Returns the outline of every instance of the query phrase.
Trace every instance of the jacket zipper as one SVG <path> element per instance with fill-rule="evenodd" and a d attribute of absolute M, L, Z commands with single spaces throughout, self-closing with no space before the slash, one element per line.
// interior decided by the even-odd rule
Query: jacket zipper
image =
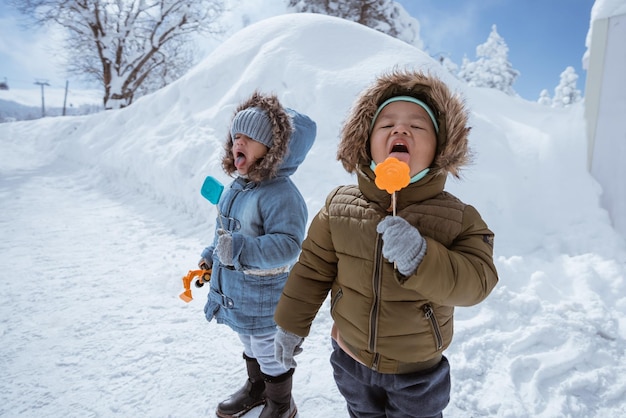
<path fill-rule="evenodd" d="M 371 368 L 377 371 L 379 360 L 379 355 L 376 351 L 376 343 L 378 328 L 378 319 L 380 308 L 380 298 L 382 278 L 382 234 L 377 234 L 373 274 L 372 279 L 373 301 L 372 307 L 370 313 L 370 328 L 369 351 L 375 354 Z"/>
<path fill-rule="evenodd" d="M 424 312 L 425 312 L 425 316 L 430 322 L 435 336 L 436 348 L 438 351 L 442 349 L 443 345 L 443 340 L 437 320 L 433 309 L 430 304 L 426 304 L 423 308 Z"/>

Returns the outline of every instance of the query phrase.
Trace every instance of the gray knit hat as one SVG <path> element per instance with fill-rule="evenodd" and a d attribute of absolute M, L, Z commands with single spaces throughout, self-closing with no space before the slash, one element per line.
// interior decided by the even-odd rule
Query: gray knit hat
<path fill-rule="evenodd" d="M 257 107 L 249 107 L 237 113 L 232 122 L 231 131 L 231 135 L 234 140 L 236 134 L 244 134 L 252 139 L 265 145 L 269 148 L 271 148 L 273 144 L 273 139 L 272 124 L 266 112 Z"/>

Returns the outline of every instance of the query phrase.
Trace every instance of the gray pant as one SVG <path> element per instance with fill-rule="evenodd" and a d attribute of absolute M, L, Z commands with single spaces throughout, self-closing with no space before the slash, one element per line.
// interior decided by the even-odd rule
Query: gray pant
<path fill-rule="evenodd" d="M 276 360 L 275 355 L 274 341 L 276 332 L 272 331 L 271 333 L 255 336 L 240 334 L 238 334 L 244 346 L 244 353 L 249 357 L 257 359 L 258 362 L 263 373 L 270 376 L 279 376 L 285 373 L 289 370 L 284 367 L 282 363 Z"/>
<path fill-rule="evenodd" d="M 448 361 L 445 355 L 438 365 L 430 369 L 414 373 L 402 374 L 382 374 L 372 370 L 356 361 L 342 350 L 333 339 L 333 351 L 330 359 L 334 372 L 334 376 L 338 389 L 345 399 L 350 417 L 355 418 L 382 418 L 386 417 L 399 418 L 430 418 L 443 417 L 442 412 L 449 402 L 451 385 L 450 380 L 450 369 Z"/>

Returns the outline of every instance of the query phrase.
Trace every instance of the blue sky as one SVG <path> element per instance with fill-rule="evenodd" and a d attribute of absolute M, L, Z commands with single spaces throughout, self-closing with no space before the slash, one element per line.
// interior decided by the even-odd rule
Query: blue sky
<path fill-rule="evenodd" d="M 566 66 L 573 66 L 579 76 L 577 87 L 583 92 L 586 73 L 582 67 L 582 57 L 586 50 L 585 41 L 590 23 L 591 10 L 594 0 L 415 0 L 396 0 L 414 17 L 420 22 L 420 34 L 426 50 L 432 55 L 442 53 L 460 65 L 464 56 L 475 61 L 476 47 L 487 40 L 493 24 L 497 25 L 497 31 L 509 47 L 509 60 L 515 69 L 521 73 L 513 85 L 514 90 L 525 99 L 537 100 L 542 89 L 547 89 L 552 96 Z"/>
<path fill-rule="evenodd" d="M 420 22 L 420 35 L 428 52 L 433 55 L 444 54 L 459 65 L 464 55 L 474 61 L 476 47 L 486 41 L 493 24 L 497 25 L 498 33 L 503 37 L 509 48 L 509 61 L 521 74 L 513 85 L 514 91 L 527 100 L 537 100 L 542 89 L 548 89 L 551 96 L 559 82 L 561 74 L 568 65 L 574 67 L 579 77 L 577 86 L 583 93 L 586 73 L 582 68 L 582 57 L 586 50 L 585 39 L 589 28 L 592 0 L 400 0 L 400 4 Z M 60 45 L 59 38 L 49 31 L 22 30 L 6 4 L 7 0 L 0 0 L 0 80 L 6 79 L 12 88 L 37 88 L 35 80 L 47 80 L 52 87 L 64 88 L 66 78 L 59 64 L 60 51 L 54 49 Z M 78 80 L 70 80 L 71 86 L 77 87 Z"/>

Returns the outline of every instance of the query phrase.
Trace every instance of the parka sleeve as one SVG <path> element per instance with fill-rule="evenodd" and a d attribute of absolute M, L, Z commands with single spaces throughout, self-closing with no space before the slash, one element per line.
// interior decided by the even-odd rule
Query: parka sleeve
<path fill-rule="evenodd" d="M 464 209 L 462 231 L 448 248 L 434 239 L 426 238 L 427 246 L 427 251 L 415 274 L 407 279 L 403 286 L 415 289 L 428 299 L 439 304 L 449 306 L 471 306 L 479 303 L 487 297 L 498 282 L 498 276 L 493 260 L 493 252 L 494 234 L 487 226 L 480 216 L 476 209 L 468 205 Z"/>
<path fill-rule="evenodd" d="M 291 270 L 282 294 L 276 309 L 274 319 L 279 326 L 287 331 L 303 337 L 308 336 L 313 321 L 330 290 L 337 273 L 337 258 L 333 244 L 329 224 L 327 205 L 314 217 L 302 246 L 302 250 L 298 261 Z"/>
<path fill-rule="evenodd" d="M 236 232 L 232 234 L 233 242 L 233 264 L 237 270 L 252 269 L 267 269 L 279 267 L 292 263 L 297 259 L 304 236 L 308 214 L 305 202 L 301 195 L 293 183 L 287 181 L 266 190 L 267 196 L 259 206 L 259 210 L 262 214 L 263 224 L 263 233 L 253 236 Z"/>

